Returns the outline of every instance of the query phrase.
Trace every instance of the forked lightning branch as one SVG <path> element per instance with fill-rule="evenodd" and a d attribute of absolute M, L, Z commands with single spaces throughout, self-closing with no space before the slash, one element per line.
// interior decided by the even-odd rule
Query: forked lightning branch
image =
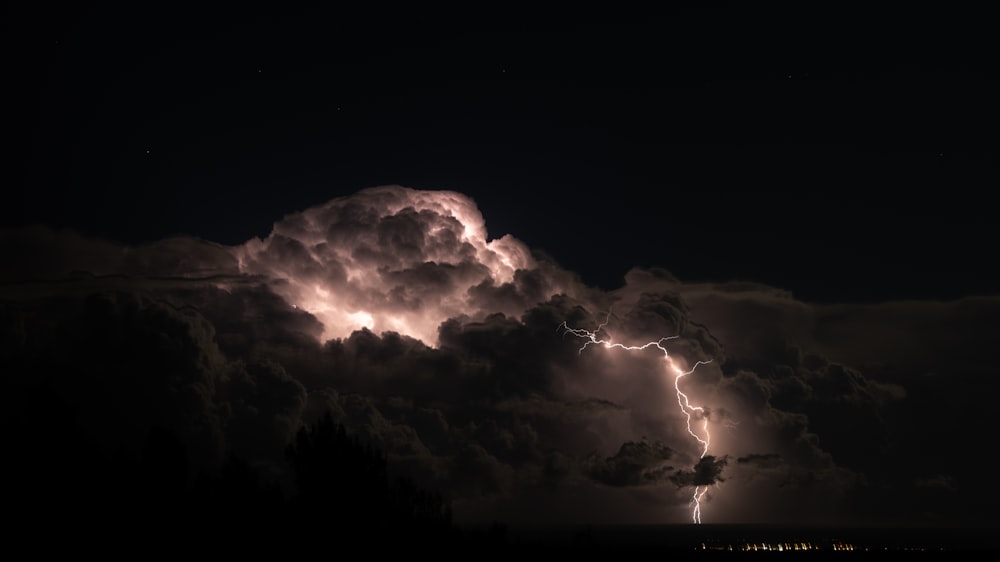
<path fill-rule="evenodd" d="M 655 347 L 661 352 L 670 369 L 674 374 L 674 386 L 679 407 L 685 417 L 687 431 L 701 446 L 700 458 L 704 458 L 708 452 L 711 439 L 708 426 L 708 418 L 703 407 L 692 405 L 688 396 L 680 388 L 680 379 L 694 372 L 698 366 L 710 363 L 712 361 L 699 361 L 690 369 L 686 371 L 677 366 L 669 354 L 664 343 L 680 336 L 665 337 L 639 345 L 625 345 L 597 336 L 607 324 L 606 320 L 593 331 L 571 328 L 564 322 L 559 326 L 562 331 L 585 340 L 578 352 L 582 354 L 585 349 L 592 345 L 598 345 L 608 349 L 619 349 L 627 351 L 640 351 Z M 696 485 L 691 499 L 692 521 L 697 524 L 701 524 L 701 500 L 709 486 Z M 701 435 L 692 427 L 692 417 L 699 418 L 703 421 Z"/>

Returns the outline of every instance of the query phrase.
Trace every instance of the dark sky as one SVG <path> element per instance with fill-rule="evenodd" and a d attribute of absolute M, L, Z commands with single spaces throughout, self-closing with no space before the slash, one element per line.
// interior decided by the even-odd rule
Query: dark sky
<path fill-rule="evenodd" d="M 993 40 L 970 14 L 924 12 L 839 14 L 821 11 L 675 10 L 636 19 L 603 14 L 500 14 L 455 16 L 421 13 L 393 16 L 337 9 L 323 11 L 280 9 L 252 12 L 77 8 L 51 13 L 18 7 L 8 20 L 8 83 L 15 123 L 14 177 L 3 211 L 4 224 L 43 221 L 135 243 L 181 232 L 231 245 L 265 233 L 279 216 L 372 186 L 386 184 L 461 191 L 478 202 L 493 236 L 511 233 L 604 288 L 616 288 L 632 265 L 661 266 L 688 280 L 752 279 L 782 286 L 809 300 L 878 300 L 895 297 L 947 297 L 995 291 L 988 261 L 971 249 L 985 245 L 994 219 L 987 189 L 998 184 L 996 67 L 987 53 Z"/>
<path fill-rule="evenodd" d="M 11 438 L 58 404 L 82 435 L 76 447 L 115 459 L 142 457 L 143 429 L 162 426 L 178 435 L 195 468 L 215 467 L 231 452 L 287 485 L 290 472 L 281 451 L 299 427 L 327 411 L 362 439 L 386 450 L 392 469 L 452 498 L 458 522 L 688 522 L 691 491 L 708 489 L 703 517 L 711 522 L 995 526 L 1000 486 L 985 474 L 990 456 L 1000 284 L 994 274 L 994 191 L 1000 183 L 995 37 L 984 14 L 932 8 L 836 13 L 833 7 L 668 9 L 653 13 L 368 13 L 336 6 L 327 10 L 182 10 L 178 8 L 14 7 L 5 16 L 8 163 L 1 209 L 0 247 L 7 255 L 0 301 Z M 604 318 L 609 325 L 594 336 L 633 346 L 675 335 L 665 346 L 684 368 L 706 360 L 684 383 L 714 434 L 710 454 L 698 456 L 658 350 L 600 349 L 558 327 L 595 331 Z M 467 239 L 477 217 L 463 205 L 473 202 L 495 244 Z"/>

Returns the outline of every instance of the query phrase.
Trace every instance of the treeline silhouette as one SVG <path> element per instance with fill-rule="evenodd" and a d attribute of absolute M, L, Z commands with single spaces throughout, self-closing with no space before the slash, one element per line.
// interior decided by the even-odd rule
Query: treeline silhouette
<path fill-rule="evenodd" d="M 390 478 L 386 454 L 354 437 L 328 414 L 300 430 L 284 452 L 292 479 L 290 486 L 266 477 L 247 460 L 231 455 L 217 472 L 196 472 L 182 441 L 174 432 L 160 427 L 151 427 L 136 459 L 110 456 L 78 431 L 72 415 L 63 415 L 22 433 L 10 452 L 4 510 L 14 522 L 6 527 L 5 536 L 34 544 L 42 549 L 99 549 L 141 556 L 187 551 L 196 546 L 226 553 L 307 552 L 325 548 L 333 552 L 356 547 L 371 552 L 418 548 L 452 548 L 473 540 L 453 526 L 451 506 L 439 492 L 424 489 L 405 477 Z"/>
<path fill-rule="evenodd" d="M 329 523 L 353 533 L 392 531 L 397 534 L 402 532 L 417 538 L 440 534 L 451 526 L 451 508 L 438 493 L 422 489 L 406 478 L 390 479 L 387 473 L 387 458 L 381 451 L 349 435 L 343 425 L 337 424 L 329 413 L 309 427 L 301 429 L 286 451 L 286 456 L 295 476 L 295 495 L 288 500 L 292 513 L 311 514 L 304 524 Z"/>

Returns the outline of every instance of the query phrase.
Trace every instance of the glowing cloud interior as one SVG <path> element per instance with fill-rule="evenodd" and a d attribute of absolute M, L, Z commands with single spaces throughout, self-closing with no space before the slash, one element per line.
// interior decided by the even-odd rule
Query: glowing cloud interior
<path fill-rule="evenodd" d="M 473 200 L 457 192 L 416 190 L 397 186 L 374 187 L 282 218 L 265 239 L 255 238 L 234 249 L 242 273 L 270 278 L 273 290 L 291 304 L 316 316 L 324 326 L 323 339 L 345 337 L 364 327 L 375 332 L 394 331 L 435 345 L 439 324 L 452 317 L 477 317 L 488 311 L 478 303 L 476 289 L 485 290 L 513 283 L 518 272 L 530 270 L 537 265 L 526 245 L 509 235 L 488 241 L 485 221 Z"/>

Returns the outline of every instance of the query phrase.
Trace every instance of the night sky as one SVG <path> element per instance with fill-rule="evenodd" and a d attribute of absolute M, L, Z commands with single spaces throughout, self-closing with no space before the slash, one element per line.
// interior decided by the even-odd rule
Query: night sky
<path fill-rule="evenodd" d="M 235 454 L 286 490 L 295 490 L 286 446 L 327 411 L 351 434 L 386 453 L 389 473 L 404 475 L 451 501 L 454 523 L 688 523 L 692 490 L 707 489 L 700 514 L 705 523 L 745 523 L 996 527 L 1000 489 L 990 472 L 1000 287 L 995 274 L 994 191 L 999 184 L 996 38 L 981 14 L 952 11 L 835 13 L 822 10 L 668 9 L 658 14 L 364 13 L 337 6 L 325 12 L 272 7 L 263 12 L 130 8 L 9 8 L 4 29 L 8 151 L 0 240 L 5 257 L 0 289 L 8 417 L 5 432 L 24 475 L 37 474 L 30 451 L 47 450 L 44 427 L 76 427 L 60 444 L 86 453 L 112 488 L 131 459 L 144 467 L 151 432 L 161 428 L 181 444 L 192 473 L 215 471 Z M 707 360 L 681 382 L 713 433 L 707 457 L 687 432 L 664 353 L 600 348 L 559 327 L 597 331 L 596 337 L 634 346 L 672 336 L 663 346 L 685 369 Z M 23 508 L 43 511 L 71 496 L 40 479 Z M 470 221 L 482 220 L 486 233 L 469 243 Z"/>

